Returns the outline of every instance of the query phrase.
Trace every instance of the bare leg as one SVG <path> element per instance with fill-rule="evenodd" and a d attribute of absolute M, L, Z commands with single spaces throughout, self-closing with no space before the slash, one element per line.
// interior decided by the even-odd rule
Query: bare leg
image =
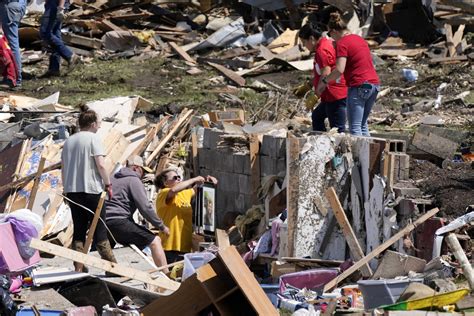
<path fill-rule="evenodd" d="M 161 244 L 161 239 L 157 236 L 152 242 L 149 246 L 151 250 L 153 259 L 155 265 L 159 267 L 167 265 L 167 262 L 165 254 L 163 248 Z M 165 273 L 166 273 L 170 272 L 168 268 L 166 268 L 161 271 Z"/>

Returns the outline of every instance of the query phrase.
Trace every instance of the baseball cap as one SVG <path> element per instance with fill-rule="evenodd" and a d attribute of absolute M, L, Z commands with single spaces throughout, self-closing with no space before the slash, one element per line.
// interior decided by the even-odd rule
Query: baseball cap
<path fill-rule="evenodd" d="M 141 167 L 145 171 L 149 173 L 153 173 L 153 170 L 146 166 L 144 164 L 143 158 L 137 155 L 134 155 L 127 159 L 127 166 L 133 166 L 133 165 Z"/>

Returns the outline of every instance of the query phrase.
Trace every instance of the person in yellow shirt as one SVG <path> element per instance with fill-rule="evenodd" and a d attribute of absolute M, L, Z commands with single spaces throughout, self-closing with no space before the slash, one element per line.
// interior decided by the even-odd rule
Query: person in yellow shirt
<path fill-rule="evenodd" d="M 217 184 L 217 180 L 211 176 L 204 177 L 200 176 L 182 181 L 181 176 L 177 173 L 175 169 L 165 169 L 155 178 L 155 182 L 158 192 L 156 203 L 156 208 L 158 215 L 169 229 L 169 235 L 160 234 L 163 247 L 168 263 L 176 262 L 182 254 L 190 252 L 192 248 L 192 208 L 191 201 L 195 194 L 197 186 L 207 181 Z"/>

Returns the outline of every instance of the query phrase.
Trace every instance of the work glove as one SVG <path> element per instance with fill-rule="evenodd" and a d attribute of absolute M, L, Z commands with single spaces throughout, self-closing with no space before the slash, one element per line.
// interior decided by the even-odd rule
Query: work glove
<path fill-rule="evenodd" d="M 58 7 L 57 10 L 56 18 L 59 23 L 62 23 L 64 21 L 65 17 L 64 8 Z"/>
<path fill-rule="evenodd" d="M 295 96 L 302 97 L 309 91 L 312 89 L 312 85 L 311 82 L 307 81 L 306 82 L 296 87 L 293 91 L 293 93 Z"/>
<path fill-rule="evenodd" d="M 308 111 L 312 111 L 319 100 L 319 97 L 312 91 L 308 93 L 305 100 L 305 106 Z"/>

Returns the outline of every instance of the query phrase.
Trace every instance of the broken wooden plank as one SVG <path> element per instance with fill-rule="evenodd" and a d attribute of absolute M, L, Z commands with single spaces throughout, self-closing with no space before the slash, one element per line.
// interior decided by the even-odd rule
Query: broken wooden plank
<path fill-rule="evenodd" d="M 63 33 L 62 37 L 65 43 L 75 45 L 79 45 L 85 47 L 87 47 L 93 49 L 100 49 L 102 46 L 102 41 L 94 38 L 90 38 L 73 34 L 71 33 Z"/>
<path fill-rule="evenodd" d="M 119 275 L 132 278 L 134 280 L 140 281 L 148 284 L 157 286 L 166 290 L 174 291 L 179 288 L 179 283 L 163 278 L 153 278 L 146 272 L 138 270 L 122 265 L 81 253 L 81 252 L 76 251 L 52 244 L 35 238 L 33 238 L 29 246 L 40 251 L 55 255 L 64 258 L 79 262 L 85 265 L 103 270 Z"/>
<path fill-rule="evenodd" d="M 196 61 L 185 51 L 174 42 L 168 42 L 168 43 L 175 52 L 185 60 L 194 64 L 196 64 Z"/>
<path fill-rule="evenodd" d="M 216 233 L 215 231 L 216 237 L 216 242 L 219 249 L 223 249 L 229 247 L 230 245 L 229 237 L 226 231 L 221 229 L 216 229 Z"/>
<path fill-rule="evenodd" d="M 252 61 L 242 60 L 221 59 L 217 58 L 199 57 L 197 59 L 198 64 L 199 63 L 209 63 L 209 62 L 221 65 L 224 65 L 234 69 L 241 68 L 250 68 L 254 65 Z"/>
<path fill-rule="evenodd" d="M 92 244 L 93 237 L 99 220 L 100 216 L 105 200 L 106 196 L 106 191 L 102 192 L 96 209 L 94 215 L 91 225 L 90 225 L 86 240 L 84 246 L 84 252 L 86 255 L 89 251 L 89 249 Z"/>
<path fill-rule="evenodd" d="M 450 57 L 454 56 L 455 52 L 455 46 L 453 41 L 453 37 L 452 28 L 450 24 L 445 24 L 444 26 L 446 38 L 446 45 L 448 49 L 448 56 Z"/>
<path fill-rule="evenodd" d="M 104 20 L 101 20 L 98 26 L 103 30 L 106 31 L 115 31 L 119 32 L 124 31 L 124 29 L 116 25 L 107 19 L 102 19 Z"/>
<path fill-rule="evenodd" d="M 0 188 L 0 192 L 1 192 L 7 189 L 18 187 L 27 183 L 35 178 L 36 174 L 33 174 L 19 179 L 10 183 L 3 185 Z M 62 163 L 58 162 L 43 169 L 43 173 L 44 173 L 57 169 L 61 168 L 61 164 Z"/>
<path fill-rule="evenodd" d="M 32 210 L 33 205 L 38 191 L 45 164 L 46 160 L 46 158 L 45 157 L 41 157 L 38 167 L 35 177 L 34 183 L 30 193 L 30 196 L 28 202 L 27 208 L 31 210 Z"/>
<path fill-rule="evenodd" d="M 356 261 L 360 260 L 365 256 L 355 234 L 344 211 L 334 188 L 330 187 L 325 193 L 328 200 L 330 204 L 334 214 L 342 230 L 352 255 Z M 373 274 L 371 269 L 368 264 L 362 266 L 361 271 L 364 277 L 369 277 Z"/>
<path fill-rule="evenodd" d="M 141 156 L 148 146 L 153 140 L 158 131 L 162 128 L 164 124 L 168 119 L 168 117 L 165 117 L 162 119 L 149 130 L 146 135 L 142 141 L 134 151 L 130 154 L 128 158 L 130 158 L 136 155 Z"/>
<path fill-rule="evenodd" d="M 220 72 L 226 77 L 239 86 L 244 86 L 246 82 L 244 78 L 237 74 L 233 71 L 221 65 L 216 64 L 211 62 L 208 62 L 208 64 Z"/>
<path fill-rule="evenodd" d="M 260 148 L 260 142 L 257 134 L 250 134 L 250 145 L 249 143 L 250 150 L 250 161 L 251 179 L 252 201 L 255 205 L 258 201 L 258 189 L 260 186 L 260 158 L 259 154 Z"/>
<path fill-rule="evenodd" d="M 435 58 L 431 58 L 429 61 L 430 64 L 447 63 L 454 63 L 458 62 L 467 61 L 468 59 L 468 57 L 464 55 L 463 56 L 445 57 Z"/>
<path fill-rule="evenodd" d="M 453 55 L 454 57 L 457 53 L 457 49 L 458 47 L 461 43 L 463 39 L 464 32 L 465 26 L 466 25 L 462 24 L 460 25 L 459 25 L 458 29 L 455 33 L 452 38 L 453 46 L 455 50 Z"/>
<path fill-rule="evenodd" d="M 289 257 L 294 255 L 295 233 L 297 224 L 299 191 L 299 166 L 298 162 L 300 154 L 300 140 L 293 135 L 288 135 L 287 142 L 287 167 L 288 165 L 286 176 L 288 180 L 287 191 L 287 202 L 288 224 L 288 249 L 287 253 Z"/>
<path fill-rule="evenodd" d="M 177 122 L 173 123 L 174 125 L 165 137 L 163 138 L 155 149 L 146 160 L 146 164 L 148 167 L 151 163 L 157 156 L 169 141 L 187 121 L 191 116 L 194 110 L 190 110 L 184 109 L 182 113 L 185 113 L 179 117 Z"/>
<path fill-rule="evenodd" d="M 407 234 L 414 230 L 417 226 L 421 224 L 439 212 L 439 208 L 434 208 L 421 216 L 416 220 L 408 225 L 393 236 L 364 257 L 342 273 L 335 278 L 329 282 L 324 286 L 324 293 L 335 287 L 339 283 L 366 264 L 389 247 Z"/>

